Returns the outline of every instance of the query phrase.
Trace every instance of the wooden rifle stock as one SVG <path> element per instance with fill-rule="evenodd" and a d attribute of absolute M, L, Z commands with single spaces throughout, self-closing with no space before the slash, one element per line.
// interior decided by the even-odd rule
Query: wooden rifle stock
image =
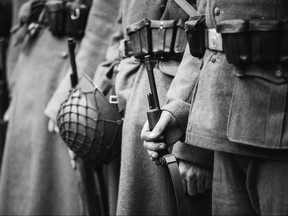
<path fill-rule="evenodd" d="M 96 177 L 94 173 L 94 167 L 90 164 L 86 163 L 83 159 L 76 158 L 74 163 L 77 163 L 76 171 L 79 178 L 79 187 L 81 195 L 82 203 L 85 213 L 85 215 L 108 215 L 108 207 L 105 206 L 106 203 L 102 204 L 100 199 L 105 199 L 105 195 L 103 191 L 100 192 L 100 198 L 96 191 L 104 188 L 105 185 L 101 185 L 103 187 L 97 187 L 96 181 Z M 75 88 L 78 83 L 78 75 L 76 62 L 75 57 L 75 51 L 76 43 L 74 38 L 68 38 L 68 46 L 70 61 L 72 72 L 70 75 L 71 87 Z M 102 169 L 97 171 L 98 179 L 102 177 Z M 73 160 L 75 159 L 70 159 Z"/>
<path fill-rule="evenodd" d="M 169 154 L 168 150 L 167 148 L 158 152 L 159 154 L 159 159 L 156 160 L 157 170 L 159 182 L 160 189 L 162 194 L 161 194 L 163 205 L 166 209 L 165 215 L 178 215 L 177 208 L 177 204 L 175 195 L 173 185 L 171 178 L 170 173 L 166 165 L 163 163 L 162 158 L 165 155 Z M 150 130 L 153 130 L 158 121 L 160 117 L 162 112 L 160 108 L 156 85 L 153 71 L 154 65 L 154 60 L 149 56 L 145 56 L 145 64 L 148 75 L 149 82 L 151 91 L 148 95 L 148 101 L 150 110 L 147 112 L 147 116 Z"/>

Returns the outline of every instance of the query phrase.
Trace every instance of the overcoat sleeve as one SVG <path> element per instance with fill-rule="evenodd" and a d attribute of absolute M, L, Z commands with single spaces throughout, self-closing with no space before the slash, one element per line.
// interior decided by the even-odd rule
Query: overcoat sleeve
<path fill-rule="evenodd" d="M 193 101 L 194 94 L 197 88 L 198 78 L 199 77 L 202 65 L 202 60 L 194 57 L 190 55 L 188 45 L 184 54 L 182 62 L 180 64 L 175 77 L 172 82 L 168 92 L 167 93 L 167 100 L 165 104 L 161 109 L 168 111 L 174 115 L 178 124 L 180 125 L 181 129 L 185 132 L 188 121 L 189 113 L 190 106 Z M 213 151 L 208 150 L 199 148 L 182 142 L 177 142 L 173 147 L 172 153 L 179 159 L 203 166 L 207 168 L 212 168 L 213 164 Z"/>
<path fill-rule="evenodd" d="M 110 43 L 106 51 L 105 59 L 106 60 L 101 63 L 98 66 L 95 72 L 94 76 L 93 81 L 101 91 L 105 94 L 107 93 L 106 90 L 110 88 L 114 85 L 113 76 L 112 78 L 113 74 L 114 73 L 110 74 L 111 70 L 115 70 L 115 65 L 117 68 L 119 61 L 120 63 L 119 52 L 119 46 L 120 40 L 124 39 L 124 35 L 122 27 L 122 22 L 121 9 L 119 9 L 119 16 L 116 23 L 114 32 L 111 39 Z"/>
<path fill-rule="evenodd" d="M 93 3 L 89 15 L 85 32 L 85 36 L 82 40 L 79 49 L 77 53 L 76 60 L 79 76 L 84 72 L 92 78 L 98 64 L 104 60 L 105 53 L 108 45 L 110 36 L 113 29 L 114 23 L 118 14 L 119 2 L 118 0 L 93 0 Z M 70 78 L 71 68 L 69 68 L 66 74 L 51 98 L 44 112 L 48 117 L 55 120 L 57 113 L 61 103 L 65 100 L 68 94 L 71 87 Z"/>

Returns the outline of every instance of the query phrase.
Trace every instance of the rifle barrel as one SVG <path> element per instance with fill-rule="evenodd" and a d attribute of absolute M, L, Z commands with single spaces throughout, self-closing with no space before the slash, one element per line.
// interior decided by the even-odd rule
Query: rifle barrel
<path fill-rule="evenodd" d="M 154 104 L 156 109 L 160 109 L 160 106 L 158 96 L 155 80 L 154 74 L 153 71 L 154 66 L 154 62 L 151 57 L 152 56 L 147 55 L 146 57 L 145 55 L 145 61 L 146 69 L 148 73 L 148 77 L 151 91 L 153 98 Z"/>
<path fill-rule="evenodd" d="M 72 74 L 70 75 L 71 81 L 71 85 L 73 89 L 78 83 L 78 76 L 76 64 L 75 55 L 75 51 L 76 43 L 74 39 L 73 38 L 69 38 L 68 41 L 68 45 L 70 60 L 70 62 L 72 70 Z"/>

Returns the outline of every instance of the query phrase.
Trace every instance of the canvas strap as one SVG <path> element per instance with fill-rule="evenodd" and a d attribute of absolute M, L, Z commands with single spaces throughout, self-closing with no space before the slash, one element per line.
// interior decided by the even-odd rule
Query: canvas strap
<path fill-rule="evenodd" d="M 178 5 L 180 7 L 190 16 L 195 16 L 199 15 L 199 14 L 195 8 L 185 0 L 174 0 Z"/>

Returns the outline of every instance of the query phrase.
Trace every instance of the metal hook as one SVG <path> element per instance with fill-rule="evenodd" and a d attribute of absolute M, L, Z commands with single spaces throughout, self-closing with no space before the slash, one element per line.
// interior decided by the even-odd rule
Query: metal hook
<path fill-rule="evenodd" d="M 76 8 L 73 12 L 72 11 L 70 16 L 72 20 L 75 20 L 79 18 L 80 16 L 80 9 L 78 8 Z"/>

